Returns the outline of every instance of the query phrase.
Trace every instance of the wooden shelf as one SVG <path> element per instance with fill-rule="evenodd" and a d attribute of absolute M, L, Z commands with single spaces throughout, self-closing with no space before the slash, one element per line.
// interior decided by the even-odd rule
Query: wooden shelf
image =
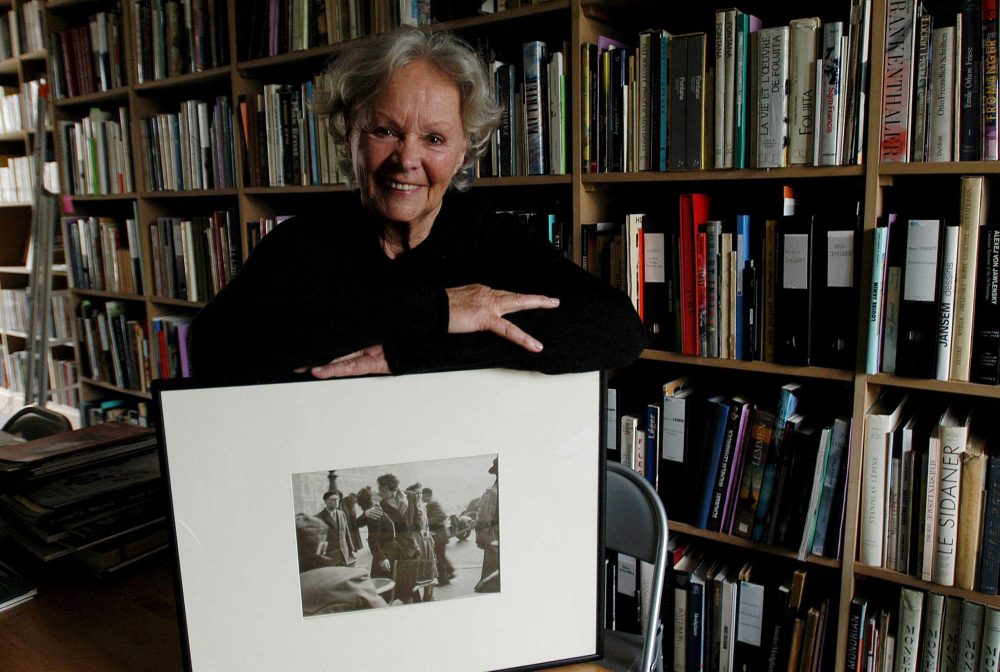
<path fill-rule="evenodd" d="M 476 178 L 472 185 L 475 187 L 483 187 L 487 188 L 506 187 L 537 186 L 568 185 L 572 183 L 572 175 L 535 175 L 533 176 L 519 176 L 497 177 Z"/>
<path fill-rule="evenodd" d="M 798 166 L 776 169 L 708 170 L 691 170 L 605 173 L 588 173 L 582 175 L 582 182 L 587 189 L 622 184 L 641 184 L 663 182 L 722 181 L 767 180 L 791 180 L 845 178 L 859 178 L 865 175 L 864 166 L 845 166 L 825 167 Z"/>
<path fill-rule="evenodd" d="M 96 299 L 115 300 L 141 302 L 145 302 L 145 297 L 141 295 L 83 288 L 74 288 L 74 292 L 80 296 L 98 298 Z"/>
<path fill-rule="evenodd" d="M 877 579 L 926 591 L 962 598 L 970 601 L 995 607 L 1000 607 L 1000 596 L 983 594 L 978 592 L 955 587 L 944 586 L 930 582 L 926 582 L 906 574 L 881 568 L 867 566 L 860 563 L 854 563 L 854 575 Z"/>
<path fill-rule="evenodd" d="M 852 382 L 856 376 L 854 372 L 831 368 L 793 366 L 764 362 L 690 356 L 677 353 L 646 349 L 642 354 L 642 360 L 666 362 L 708 368 L 727 369 L 786 376 L 798 378 L 812 378 L 848 382 Z"/>
<path fill-rule="evenodd" d="M 135 85 L 132 89 L 141 95 L 156 92 L 174 92 L 175 90 L 208 83 L 228 83 L 231 71 L 228 65 L 207 70 L 179 75 L 161 79 L 143 82 Z"/>
<path fill-rule="evenodd" d="M 892 387 L 948 394 L 955 394 L 994 399 L 1000 399 L 1000 386 L 954 381 L 942 381 L 931 379 L 906 378 L 885 374 L 881 374 L 867 377 L 868 384 L 888 387 Z"/>
<path fill-rule="evenodd" d="M 207 198 L 233 196 L 239 195 L 237 188 L 225 188 L 223 189 L 191 190 L 167 191 L 144 191 L 140 192 L 140 197 L 149 200 L 183 199 L 194 198 Z"/>
<path fill-rule="evenodd" d="M 780 557 L 790 560 L 799 561 L 796 552 L 784 548 L 773 546 L 726 534 L 704 530 L 688 524 L 670 520 L 669 526 L 671 531 L 736 547 Z M 804 562 L 811 565 L 839 570 L 842 564 L 840 560 L 816 556 L 810 554 Z"/>
<path fill-rule="evenodd" d="M 89 378 L 82 378 L 81 381 L 82 382 L 95 387 L 129 396 L 148 400 L 152 399 L 152 395 L 148 392 L 123 388 L 117 386 L 110 383 Z"/>
<path fill-rule="evenodd" d="M 0 133 L 0 142 L 22 142 L 26 141 L 28 137 L 28 132 L 21 130 L 23 131 L 11 131 Z"/>
<path fill-rule="evenodd" d="M 915 175 L 926 176 L 949 175 L 986 174 L 1000 174 L 1000 161 L 966 161 L 962 162 L 920 162 L 898 163 L 882 163 L 878 165 L 878 174 L 886 176 L 908 176 Z"/>
<path fill-rule="evenodd" d="M 190 309 L 199 309 L 207 304 L 207 302 L 198 302 L 181 299 L 166 297 L 152 296 L 147 298 L 152 304 Z"/>
<path fill-rule="evenodd" d="M 295 185 L 279 187 L 248 187 L 241 190 L 244 194 L 252 196 L 270 196 L 312 194 L 348 193 L 352 190 L 347 184 L 325 184 L 323 185 Z"/>
<path fill-rule="evenodd" d="M 110 202 L 117 201 L 134 200 L 137 195 L 133 192 L 110 194 L 84 194 L 80 195 L 74 194 L 66 194 L 65 197 L 71 199 L 75 202 Z"/>
<path fill-rule="evenodd" d="M 122 104 L 127 103 L 128 99 L 128 87 L 120 87 L 107 91 L 94 93 L 68 98 L 63 98 L 54 100 L 54 106 L 58 108 L 69 108 L 83 106 L 99 105 Z"/>
<path fill-rule="evenodd" d="M 423 27 L 426 30 L 434 32 L 447 31 L 458 31 L 473 28 L 478 28 L 501 22 L 505 25 L 510 22 L 531 18 L 537 18 L 542 15 L 551 14 L 569 9 L 570 5 L 569 0 L 552 0 L 546 3 L 524 7 L 509 9 L 499 12 L 438 23 Z"/>

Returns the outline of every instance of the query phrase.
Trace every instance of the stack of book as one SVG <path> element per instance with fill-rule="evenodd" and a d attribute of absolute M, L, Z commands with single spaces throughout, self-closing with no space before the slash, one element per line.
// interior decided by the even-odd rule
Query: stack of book
<path fill-rule="evenodd" d="M 624 225 L 603 223 L 581 225 L 582 256 L 585 269 L 598 273 L 627 292 L 646 325 L 652 347 L 693 356 L 774 362 L 791 365 L 809 365 L 852 370 L 856 360 L 855 320 L 859 294 L 860 246 L 860 206 L 814 215 L 798 213 L 790 189 L 786 187 L 784 215 L 764 217 L 747 212 L 725 217 L 712 213 L 712 197 L 702 193 L 680 194 L 677 210 L 627 214 Z"/>
<path fill-rule="evenodd" d="M 62 221 L 67 254 L 67 264 L 73 288 L 100 290 L 138 295 L 143 293 L 143 261 L 137 218 L 128 218 L 122 223 L 109 217 L 63 217 Z"/>
<path fill-rule="evenodd" d="M 111 12 L 102 11 L 92 15 L 87 23 L 50 34 L 51 52 L 49 62 L 52 69 L 54 93 L 56 98 L 74 97 L 108 91 L 125 86 L 124 35 L 120 10 Z"/>
<path fill-rule="evenodd" d="M 0 475 L 5 485 L 0 500 L 0 524 L 4 536 L 38 559 L 45 562 L 69 555 L 100 572 L 112 571 L 166 546 L 168 539 L 165 523 L 165 504 L 155 432 L 121 423 L 107 423 L 28 442 L 0 446 Z"/>
<path fill-rule="evenodd" d="M 34 597 L 38 593 L 34 584 L 10 567 L 0 561 L 0 611 L 4 611 L 27 601 Z"/>
<path fill-rule="evenodd" d="M 86 355 L 81 358 L 85 366 L 85 376 L 92 380 L 135 391 L 148 391 L 150 379 L 149 344 L 145 326 L 146 320 L 130 314 L 131 307 L 122 301 L 112 300 L 98 305 L 86 298 L 79 306 L 79 332 Z"/>
<path fill-rule="evenodd" d="M 150 225 L 150 238 L 153 267 L 153 287 L 155 296 L 181 299 L 196 302 L 204 302 L 216 295 L 239 271 L 242 265 L 240 251 L 240 234 L 235 213 L 230 210 L 218 210 L 207 216 L 183 217 L 160 217 Z"/>
<path fill-rule="evenodd" d="M 128 193 L 134 189 L 130 134 L 127 108 L 121 105 L 114 114 L 97 108 L 92 108 L 87 116 L 79 121 L 58 121 L 58 127 L 62 140 L 62 155 L 60 163 L 64 194 L 89 195 Z"/>
<path fill-rule="evenodd" d="M 851 423 L 848 417 L 831 417 L 811 411 L 802 404 L 803 389 L 796 382 L 781 386 L 775 402 L 758 402 L 743 395 L 705 394 L 693 379 L 683 378 L 664 383 L 662 398 L 644 406 L 619 397 L 621 386 L 608 385 L 607 415 L 609 459 L 617 459 L 641 473 L 662 494 L 670 519 L 705 529 L 787 548 L 802 560 L 811 555 L 835 558 L 841 557 L 848 466 L 851 452 Z"/>
<path fill-rule="evenodd" d="M 884 391 L 866 414 L 861 482 L 863 486 L 859 532 L 859 559 L 862 564 L 890 569 L 933 583 L 996 595 L 1000 578 L 1000 537 L 995 533 L 1000 525 L 1000 461 L 984 421 L 987 412 L 958 401 L 934 404 L 895 390 Z"/>
<path fill-rule="evenodd" d="M 133 31 L 136 41 L 136 72 L 139 83 L 195 72 L 202 72 L 228 63 L 228 24 L 225 0 L 133 0 L 132 17 Z"/>
<path fill-rule="evenodd" d="M 902 376 L 982 383 L 993 385 L 1000 383 L 1000 305 L 997 300 L 1000 236 L 1000 227 L 988 221 L 989 181 L 981 175 L 961 177 L 960 212 L 951 220 L 933 216 L 903 215 L 891 208 L 874 231 L 868 331 L 867 374 L 890 373 Z"/>

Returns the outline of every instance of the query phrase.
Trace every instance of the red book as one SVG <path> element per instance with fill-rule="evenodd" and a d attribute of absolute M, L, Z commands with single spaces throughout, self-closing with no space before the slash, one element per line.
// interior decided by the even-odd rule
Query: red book
<path fill-rule="evenodd" d="M 696 356 L 699 352 L 698 310 L 697 295 L 696 234 L 698 226 L 709 219 L 709 197 L 705 194 L 680 194 L 680 212 L 679 251 L 682 346 L 681 353 Z"/>

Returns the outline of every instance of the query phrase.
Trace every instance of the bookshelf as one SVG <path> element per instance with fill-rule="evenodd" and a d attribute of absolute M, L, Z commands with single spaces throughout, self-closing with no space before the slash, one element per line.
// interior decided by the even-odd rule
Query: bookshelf
<path fill-rule="evenodd" d="M 571 222 L 575 261 L 582 262 L 583 225 L 606 221 L 622 222 L 628 213 L 675 211 L 680 194 L 707 193 L 722 217 L 730 217 L 744 203 L 755 218 L 780 217 L 783 187 L 790 185 L 803 208 L 829 202 L 831 197 L 861 204 L 859 310 L 844 319 L 856 323 L 857 357 L 852 367 L 835 368 L 699 357 L 656 346 L 646 350 L 629 375 L 631 386 L 642 397 L 655 400 L 659 384 L 685 374 L 704 381 L 704 388 L 730 389 L 770 395 L 784 383 L 794 382 L 813 389 L 853 422 L 841 559 L 811 556 L 800 562 L 788 549 L 703 530 L 681 520 L 672 528 L 720 552 L 746 553 L 790 570 L 804 565 L 833 589 L 830 616 L 835 637 L 834 669 L 844 669 L 850 604 L 859 586 L 939 588 L 935 585 L 857 562 L 865 413 L 882 389 L 910 390 L 939 399 L 958 397 L 994 404 L 1000 393 L 994 386 L 865 374 L 866 327 L 864 301 L 871 282 L 871 232 L 877 226 L 888 190 L 898 189 L 917 202 L 942 189 L 957 194 L 959 176 L 978 173 L 994 182 L 1000 168 L 996 161 L 928 163 L 879 163 L 878 158 L 887 2 L 872 1 L 870 75 L 865 114 L 864 161 L 853 165 L 691 170 L 589 172 L 581 166 L 584 142 L 581 46 L 607 36 L 634 46 L 641 30 L 660 25 L 675 35 L 706 31 L 710 50 L 715 11 L 731 4 L 717 0 L 691 8 L 648 0 L 548 0 L 492 14 L 433 23 L 426 30 L 454 30 L 475 45 L 490 47 L 500 60 L 511 60 L 523 41 L 537 38 L 567 56 L 567 175 L 480 177 L 473 186 L 507 207 L 553 212 Z M 349 189 L 328 174 L 321 181 L 275 186 L 249 179 L 247 148 L 240 138 L 239 102 L 263 93 L 266 86 L 300 87 L 329 60 L 352 45 L 350 39 L 261 57 L 246 41 L 257 3 L 238 0 L 208 0 L 220 28 L 215 56 L 195 66 L 179 64 L 164 76 L 139 76 L 138 4 L 132 0 L 49 0 L 45 5 L 46 33 L 57 35 L 82 28 L 101 12 L 120 15 L 119 57 L 109 59 L 109 68 L 120 64 L 120 81 L 109 75 L 105 84 L 71 95 L 66 85 L 58 84 L 54 110 L 56 157 L 67 157 L 69 136 L 61 130 L 98 112 L 100 123 L 118 122 L 128 145 L 121 158 L 129 161 L 131 181 L 114 188 L 65 191 L 63 217 L 106 219 L 124 228 L 129 220 L 137 222 L 137 277 L 142 291 L 122 292 L 71 283 L 75 315 L 86 304 L 97 313 L 116 303 L 152 344 L 157 326 L 192 317 L 207 299 L 158 289 L 164 272 L 153 255 L 164 222 L 230 212 L 235 226 L 226 230 L 235 267 L 253 247 L 246 223 L 312 209 L 334 208 L 352 198 Z M 231 180 L 213 180 L 209 189 L 154 190 L 139 128 L 158 115 L 178 114 L 187 100 L 215 101 L 217 95 L 229 98 L 228 130 L 219 136 L 232 155 Z M 75 335 L 76 346 L 56 346 L 80 366 L 80 398 L 87 403 L 124 401 L 124 407 L 138 411 L 149 403 L 148 381 L 157 375 L 155 362 L 135 364 L 147 372 L 130 385 L 92 365 L 82 326 Z M 0 288 L 24 286 L 23 253 L 31 210 L 18 202 L 0 205 Z M 751 0 L 739 7 L 761 17 L 764 26 L 786 25 L 792 19 L 813 13 L 824 21 L 848 21 L 849 0 L 816 0 L 803 8 Z M 33 52 L 0 60 L 0 83 L 14 86 L 46 71 L 46 52 Z M 32 143 L 30 131 L 0 133 L 0 158 L 27 155 Z M 1000 608 L 1000 598 L 942 588 L 946 592 Z M 49 50 L 48 73 L 53 81 L 65 76 L 66 68 Z M 0 328 L 0 344 L 17 344 L 17 334 Z M 69 270 L 56 287 L 70 287 Z M 15 0 L 0 7 L 19 9 L 23 3 Z"/>
<path fill-rule="evenodd" d="M 0 3 L 0 83 L 3 106 L 0 122 L 0 225 L 3 251 L 0 266 L 0 290 L 3 294 L 4 309 L 0 318 L 0 347 L 2 354 L 0 381 L 0 407 L 8 414 L 24 404 L 25 382 L 23 377 L 27 344 L 25 321 L 30 270 L 28 266 L 32 212 L 32 184 L 34 177 L 30 161 L 36 140 L 37 85 L 46 75 L 46 54 L 40 18 L 41 3 L 24 1 Z M 71 319 L 67 274 L 57 236 L 54 253 L 53 280 L 53 305 L 50 319 L 54 324 L 48 347 L 50 375 L 50 406 L 70 418 L 74 425 L 79 425 L 75 339 Z M 46 178 L 49 188 L 55 190 L 54 172 L 50 170 Z M 52 162 L 51 150 L 46 163 Z"/>

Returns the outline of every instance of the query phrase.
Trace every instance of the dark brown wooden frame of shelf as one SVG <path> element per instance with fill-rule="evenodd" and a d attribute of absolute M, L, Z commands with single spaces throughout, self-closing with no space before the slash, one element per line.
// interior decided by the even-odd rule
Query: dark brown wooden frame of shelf
<path fill-rule="evenodd" d="M 678 353 L 647 349 L 641 354 L 641 359 L 649 361 L 655 361 L 719 369 L 739 370 L 749 372 L 773 374 L 799 378 L 810 378 L 848 382 L 853 382 L 857 374 L 852 371 L 819 367 L 785 365 L 768 362 L 692 356 Z"/>
<path fill-rule="evenodd" d="M 938 584 L 924 581 L 915 577 L 892 570 L 855 563 L 853 573 L 857 576 L 887 581 L 897 585 L 904 585 L 924 591 L 953 596 L 994 607 L 1000 607 L 1000 596 L 981 593 L 976 591 L 952 586 L 945 586 Z"/>
<path fill-rule="evenodd" d="M 708 531 L 689 524 L 674 521 L 670 521 L 669 525 L 671 533 L 678 533 L 723 544 L 730 546 L 781 557 L 785 559 L 837 570 L 841 570 L 842 564 L 841 560 L 812 555 L 808 555 L 806 560 L 802 561 L 798 560 L 797 553 L 785 548 L 761 543 L 724 533 Z"/>

